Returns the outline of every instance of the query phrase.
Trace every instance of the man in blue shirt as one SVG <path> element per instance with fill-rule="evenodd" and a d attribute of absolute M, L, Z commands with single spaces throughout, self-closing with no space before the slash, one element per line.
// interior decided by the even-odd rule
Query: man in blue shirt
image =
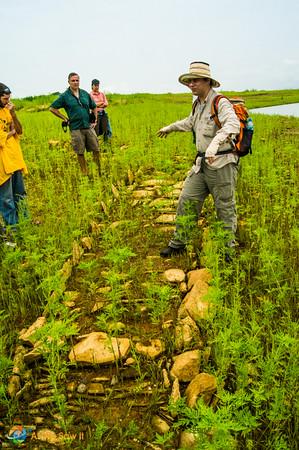
<path fill-rule="evenodd" d="M 96 110 L 96 105 L 90 96 L 86 91 L 79 88 L 80 79 L 77 73 L 71 72 L 68 77 L 69 88 L 56 99 L 50 106 L 50 111 L 56 116 L 63 120 L 70 128 L 72 147 L 77 155 L 79 164 L 82 172 L 85 175 L 89 174 L 84 154 L 85 150 L 93 152 L 93 158 L 98 167 L 100 174 L 99 145 L 98 140 L 94 128 L 96 124 L 97 117 Z M 67 114 L 67 118 L 59 110 L 63 107 Z M 95 114 L 91 124 L 90 117 L 91 110 Z"/>

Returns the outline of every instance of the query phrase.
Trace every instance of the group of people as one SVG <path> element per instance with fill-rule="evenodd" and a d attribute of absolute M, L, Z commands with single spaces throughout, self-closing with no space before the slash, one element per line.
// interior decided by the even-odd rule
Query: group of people
<path fill-rule="evenodd" d="M 197 151 L 197 157 L 186 179 L 178 202 L 175 232 L 167 247 L 161 250 L 160 255 L 166 257 L 182 254 L 190 241 L 194 227 L 197 223 L 204 201 L 210 193 L 213 198 L 218 218 L 226 232 L 226 248 L 232 250 L 235 245 L 235 235 L 237 224 L 235 197 L 239 158 L 235 151 L 233 141 L 240 130 L 240 123 L 231 103 L 224 97 L 219 101 L 218 118 L 222 128 L 217 127 L 211 115 L 211 105 L 217 93 L 214 88 L 219 87 L 220 83 L 211 76 L 209 64 L 204 62 L 191 62 L 188 73 L 179 76 L 179 82 L 188 87 L 196 98 L 190 116 L 162 128 L 156 133 L 162 139 L 172 132 L 194 132 Z M 84 151 L 91 151 L 100 174 L 99 142 L 97 136 L 102 133 L 106 141 L 111 135 L 111 128 L 105 108 L 108 104 L 105 94 L 99 90 L 99 80 L 93 79 L 91 93 L 79 88 L 80 80 L 78 73 L 71 72 L 68 77 L 69 88 L 50 105 L 50 111 L 70 127 L 72 147 L 77 156 L 82 174 L 88 174 Z M 22 128 L 10 99 L 10 89 L 0 82 L 0 211 L 6 225 L 15 226 L 18 222 L 20 202 L 25 196 L 25 191 L 22 174 L 27 172 L 19 142 L 19 137 L 22 132 Z M 231 260 L 231 251 L 226 253 L 226 261 Z M 64 108 L 66 115 L 59 111 Z"/>

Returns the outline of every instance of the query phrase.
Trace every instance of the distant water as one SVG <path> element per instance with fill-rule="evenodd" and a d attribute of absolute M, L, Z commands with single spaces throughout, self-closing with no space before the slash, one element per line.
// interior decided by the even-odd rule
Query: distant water
<path fill-rule="evenodd" d="M 250 112 L 256 114 L 262 114 L 277 115 L 292 116 L 299 117 L 299 103 L 295 103 L 291 104 L 287 104 L 275 106 L 259 108 L 251 109 Z"/>

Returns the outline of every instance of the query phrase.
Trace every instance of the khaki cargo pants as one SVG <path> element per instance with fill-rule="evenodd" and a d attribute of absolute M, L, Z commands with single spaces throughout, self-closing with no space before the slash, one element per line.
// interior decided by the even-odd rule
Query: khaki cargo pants
<path fill-rule="evenodd" d="M 187 244 L 190 240 L 202 209 L 203 204 L 208 195 L 211 194 L 214 200 L 218 220 L 222 222 L 225 230 L 227 230 L 230 236 L 229 245 L 233 243 L 237 226 L 237 222 L 235 198 L 235 192 L 237 180 L 238 165 L 234 163 L 230 163 L 219 169 L 213 170 L 208 167 L 205 162 L 202 162 L 201 172 L 195 173 L 192 170 L 186 179 L 179 199 L 176 216 L 176 229 L 173 237 L 169 243 L 171 247 L 177 248 Z"/>

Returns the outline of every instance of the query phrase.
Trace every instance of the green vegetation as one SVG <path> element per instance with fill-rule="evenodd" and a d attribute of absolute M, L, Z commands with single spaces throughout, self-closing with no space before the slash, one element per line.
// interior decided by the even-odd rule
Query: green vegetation
<path fill-rule="evenodd" d="M 159 276 L 168 266 L 156 256 L 170 234 L 155 225 L 154 220 L 162 212 L 146 199 L 133 203 L 131 188 L 153 178 L 174 184 L 183 180 L 194 155 L 191 134 L 175 133 L 164 140 L 156 138 L 156 131 L 162 126 L 187 115 L 190 110 L 191 96 L 187 94 L 137 94 L 129 96 L 111 95 L 109 111 L 114 135 L 110 144 L 103 146 L 101 179 L 88 154 L 90 177 L 81 176 L 76 159 L 69 145 L 69 136 L 62 131 L 59 121 L 46 110 L 54 95 L 15 101 L 24 130 L 22 147 L 30 172 L 26 180 L 31 218 L 20 223 L 16 249 L 0 246 L 0 409 L 2 420 L 11 421 L 17 409 L 23 410 L 6 392 L 18 331 L 28 327 L 45 311 L 48 326 L 35 338 L 43 341 L 44 371 L 53 391 L 52 415 L 58 412 L 60 428 L 71 433 L 81 428 L 75 414 L 68 411 L 65 386 L 70 369 L 65 359 L 74 336 L 96 330 L 105 331 L 112 335 L 154 337 L 164 336 L 167 343 L 166 354 L 171 355 L 173 338 L 169 330 L 162 330 L 162 323 L 173 316 L 180 303 L 180 292 L 164 284 Z M 296 180 L 298 166 L 299 118 L 256 116 L 253 155 L 242 160 L 238 192 L 238 256 L 230 266 L 223 262 L 221 237 L 211 204 L 206 205 L 203 215 L 209 231 L 204 254 L 179 258 L 171 264 L 188 271 L 204 262 L 213 274 L 212 302 L 216 304 L 216 314 L 201 326 L 212 355 L 202 369 L 215 375 L 218 383 L 217 401 L 212 408 L 199 401 L 196 408 L 189 409 L 183 400 L 168 408 L 176 414 L 174 431 L 156 437 L 149 422 L 161 399 L 161 378 L 154 365 L 137 356 L 134 368 L 138 376 L 136 390 L 142 390 L 144 380 L 149 380 L 154 387 L 145 412 L 137 416 L 128 400 L 122 400 L 127 411 L 123 423 L 115 419 L 115 405 L 109 414 L 109 398 L 105 405 L 103 417 L 91 418 L 82 396 L 79 411 L 89 441 L 72 448 L 95 450 L 99 448 L 145 448 L 144 439 L 170 449 L 175 428 L 191 429 L 200 439 L 197 449 L 222 449 L 229 448 L 291 450 L 296 448 L 298 437 L 298 326 L 297 317 L 299 233 L 296 212 L 298 194 Z M 225 94 L 244 97 L 248 107 L 252 108 L 299 101 L 299 90 L 285 91 L 250 91 Z M 65 306 L 66 291 L 80 291 L 79 310 L 75 313 Z M 102 287 L 108 289 L 101 295 L 102 307 L 91 320 L 90 312 Z M 92 248 L 76 258 L 85 237 L 91 238 Z M 199 244 L 204 239 L 200 228 L 195 238 Z M 168 194 L 169 188 L 163 184 L 159 192 Z M 69 270 L 67 262 L 79 259 Z"/>

